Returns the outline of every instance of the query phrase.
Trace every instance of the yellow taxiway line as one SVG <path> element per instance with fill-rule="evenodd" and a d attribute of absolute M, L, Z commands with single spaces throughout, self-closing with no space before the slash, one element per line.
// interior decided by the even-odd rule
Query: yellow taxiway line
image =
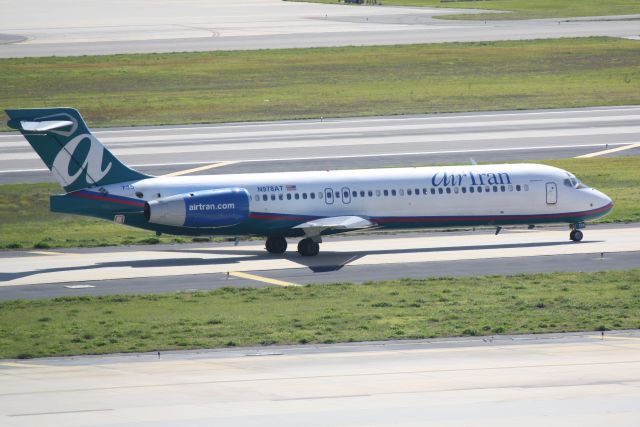
<path fill-rule="evenodd" d="M 265 277 L 247 273 L 243 272 L 230 272 L 227 274 L 237 277 L 266 283 L 281 286 L 287 287 L 292 286 L 300 286 L 300 285 L 293 283 Z"/>
<path fill-rule="evenodd" d="M 168 177 L 175 176 L 179 176 L 211 169 L 216 168 L 222 167 L 237 163 L 237 161 L 223 161 L 225 162 L 220 162 L 206 165 L 190 169 L 173 172 L 162 176 Z"/>
<path fill-rule="evenodd" d="M 587 154 L 575 157 L 576 158 L 590 158 L 608 154 L 622 151 L 635 148 L 640 148 L 640 143 L 633 143 L 631 144 L 630 144 L 614 148 L 600 151 Z"/>

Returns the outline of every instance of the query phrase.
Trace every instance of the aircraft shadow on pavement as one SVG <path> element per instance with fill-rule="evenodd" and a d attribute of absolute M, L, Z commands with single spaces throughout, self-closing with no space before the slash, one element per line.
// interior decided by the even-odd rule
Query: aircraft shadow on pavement
<path fill-rule="evenodd" d="M 225 258 L 204 258 L 200 257 L 186 258 L 146 260 L 128 260 L 109 262 L 99 262 L 92 265 L 43 269 L 11 273 L 0 273 L 0 282 L 46 273 L 65 272 L 77 270 L 98 270 L 104 268 L 125 267 L 135 269 L 139 269 L 159 267 L 191 267 L 211 265 L 228 265 L 228 271 L 234 271 L 233 266 L 240 262 L 285 259 L 304 267 L 308 268 L 315 273 L 337 271 L 352 262 L 368 255 L 390 255 L 420 253 L 454 252 L 471 250 L 496 249 L 533 248 L 573 245 L 577 243 L 568 241 L 560 242 L 546 242 L 502 244 L 444 247 L 437 247 L 402 249 L 367 250 L 347 252 L 322 251 L 317 257 L 303 257 L 292 251 L 282 255 L 269 254 L 262 250 L 244 250 L 240 248 L 218 248 L 214 247 L 201 249 L 169 250 L 164 252 L 190 253 L 204 255 L 225 255 Z M 596 244 L 601 241 L 589 241 Z M 93 280 L 88 276 L 87 281 Z M 188 269 L 184 274 L 189 274 Z"/>

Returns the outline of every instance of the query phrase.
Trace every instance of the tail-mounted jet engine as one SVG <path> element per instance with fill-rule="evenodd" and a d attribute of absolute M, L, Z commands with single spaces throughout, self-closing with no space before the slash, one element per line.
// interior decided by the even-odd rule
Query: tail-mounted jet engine
<path fill-rule="evenodd" d="M 250 197 L 248 191 L 243 188 L 224 188 L 226 189 L 206 190 L 180 194 L 146 202 L 144 208 L 144 216 L 148 222 L 163 225 L 202 228 L 226 227 L 236 225 L 245 221 L 249 215 L 249 203 Z"/>

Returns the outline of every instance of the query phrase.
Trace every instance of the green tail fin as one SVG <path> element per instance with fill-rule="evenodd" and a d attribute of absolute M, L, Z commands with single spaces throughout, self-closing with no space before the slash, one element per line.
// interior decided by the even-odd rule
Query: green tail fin
<path fill-rule="evenodd" d="M 105 147 L 92 134 L 78 111 L 71 108 L 44 108 L 40 109 L 23 109 L 5 110 L 10 119 L 8 126 L 21 132 L 67 192 L 85 188 L 149 178 L 149 176 L 129 168 L 122 163 Z"/>

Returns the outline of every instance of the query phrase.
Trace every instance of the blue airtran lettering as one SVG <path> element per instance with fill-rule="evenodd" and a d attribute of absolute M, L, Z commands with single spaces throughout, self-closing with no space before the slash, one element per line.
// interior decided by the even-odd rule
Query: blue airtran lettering
<path fill-rule="evenodd" d="M 258 186 L 257 188 L 259 192 L 282 192 L 283 190 L 283 186 L 281 185 L 278 185 L 274 186 Z"/>
<path fill-rule="evenodd" d="M 431 182 L 434 187 L 443 186 L 481 185 L 511 184 L 511 180 L 508 173 L 473 173 L 475 172 L 457 173 L 439 172 L 432 176 Z"/>

